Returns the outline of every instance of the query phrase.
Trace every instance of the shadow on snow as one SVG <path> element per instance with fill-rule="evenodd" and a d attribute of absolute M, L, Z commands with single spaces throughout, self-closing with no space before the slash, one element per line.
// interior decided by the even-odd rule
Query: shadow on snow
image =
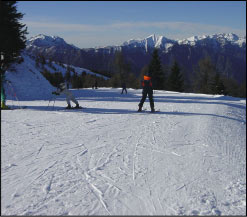
<path fill-rule="evenodd" d="M 226 116 L 213 114 L 205 113 L 198 113 L 184 112 L 174 111 L 176 112 L 161 111 L 153 113 L 151 113 L 149 109 L 142 112 L 137 112 L 137 109 L 129 110 L 131 109 L 121 109 L 111 108 L 113 109 L 107 108 L 99 108 L 89 107 L 81 109 L 65 109 L 64 107 L 56 106 L 28 106 L 27 109 L 34 110 L 44 111 L 53 112 L 64 112 L 79 113 L 102 114 L 106 114 L 104 115 L 111 114 L 126 114 L 147 115 L 161 115 L 188 116 L 209 116 L 213 117 L 226 119 L 235 121 L 243 123 L 247 122 L 244 120 L 234 118 Z M 18 106 L 12 106 L 13 109 L 17 109 L 20 107 Z"/>

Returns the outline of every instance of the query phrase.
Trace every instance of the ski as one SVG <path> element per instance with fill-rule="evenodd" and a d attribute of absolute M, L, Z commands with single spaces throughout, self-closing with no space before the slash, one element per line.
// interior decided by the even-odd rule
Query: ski
<path fill-rule="evenodd" d="M 145 108 L 140 111 L 136 111 L 138 112 L 140 112 L 138 113 L 144 112 L 148 110 Z"/>
<path fill-rule="evenodd" d="M 86 107 L 82 107 L 81 106 L 77 107 L 65 108 L 67 110 L 82 109 L 86 109 Z"/>
<path fill-rule="evenodd" d="M 146 109 L 142 109 L 142 111 L 136 111 L 138 112 L 142 113 L 140 112 L 146 112 L 153 113 L 160 112 L 160 109 L 153 111 L 155 112 L 149 111 Z"/>
<path fill-rule="evenodd" d="M 153 112 L 150 113 L 160 112 L 160 109 L 158 109 Z"/>

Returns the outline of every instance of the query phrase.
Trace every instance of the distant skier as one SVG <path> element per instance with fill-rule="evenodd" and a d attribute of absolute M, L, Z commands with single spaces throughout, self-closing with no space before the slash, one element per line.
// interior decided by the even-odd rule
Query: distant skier
<path fill-rule="evenodd" d="M 58 95 L 62 94 L 61 93 L 66 95 L 66 99 L 68 106 L 65 108 L 70 109 L 71 109 L 71 106 L 70 101 L 74 102 L 76 105 L 75 109 L 76 108 L 80 108 L 79 105 L 78 101 L 75 98 L 71 91 L 68 90 L 65 83 L 61 83 L 57 89 L 58 90 L 51 93 L 53 94 Z"/>
<path fill-rule="evenodd" d="M 95 82 L 93 86 L 92 85 L 92 89 L 98 89 L 98 83 L 96 79 Z"/>
<path fill-rule="evenodd" d="M 98 89 L 98 84 L 97 80 L 95 80 L 95 84 L 94 85 L 95 89 Z"/>
<path fill-rule="evenodd" d="M 124 90 L 127 95 L 126 83 L 124 82 L 122 82 L 122 91 L 121 93 L 122 95 Z"/>
<path fill-rule="evenodd" d="M 142 111 L 142 107 L 146 99 L 146 98 L 148 94 L 151 110 L 151 112 L 155 112 L 154 106 L 153 95 L 153 89 L 152 85 L 151 78 L 150 76 L 144 75 L 144 80 L 142 82 L 143 91 L 142 92 L 142 98 L 138 106 L 139 106 L 138 112 L 141 112 Z"/>

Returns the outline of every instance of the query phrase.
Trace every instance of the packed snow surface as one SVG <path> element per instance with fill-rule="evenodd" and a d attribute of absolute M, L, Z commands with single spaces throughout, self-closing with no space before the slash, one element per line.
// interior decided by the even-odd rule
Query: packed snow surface
<path fill-rule="evenodd" d="M 141 98 L 141 90 L 128 89 L 128 94 L 121 94 L 121 89 L 108 88 L 71 90 L 84 109 L 76 110 L 66 110 L 65 95 L 55 97 L 50 93 L 55 90 L 34 66 L 34 62 L 24 57 L 24 62 L 16 67 L 16 71 L 7 71 L 6 78 L 10 83 L 6 84 L 7 104 L 13 110 L 1 110 L 1 215 L 246 215 L 246 99 L 236 98 L 226 96 L 155 91 L 154 96 L 155 106 L 160 112 L 150 113 L 148 98 L 144 105 L 146 111 L 137 113 L 138 104 Z"/>
<path fill-rule="evenodd" d="M 91 89 L 71 90 L 79 102 L 86 109 L 76 110 L 65 110 L 66 102 L 64 96 L 60 96 L 54 100 L 14 100 L 7 100 L 7 105 L 17 109 L 1 111 L 1 185 L 1 206 L 3 215 L 246 215 L 246 100 L 230 97 L 160 91 L 155 91 L 154 98 L 156 108 L 161 110 L 156 113 L 150 113 L 148 99 L 144 105 L 147 110 L 141 113 L 136 112 L 141 95 L 141 90 L 128 89 L 128 94 L 121 95 L 121 89 L 102 88 L 95 90 Z M 26 105 L 25 109 L 18 108 Z"/>

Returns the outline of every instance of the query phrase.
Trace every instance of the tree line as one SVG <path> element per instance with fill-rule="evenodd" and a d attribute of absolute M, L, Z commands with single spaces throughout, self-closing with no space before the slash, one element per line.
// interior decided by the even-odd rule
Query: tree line
<path fill-rule="evenodd" d="M 154 49 L 150 63 L 144 66 L 140 72 L 139 76 L 135 76 L 131 71 L 131 65 L 128 63 L 126 63 L 122 53 L 118 51 L 115 55 L 114 63 L 115 65 L 115 71 L 109 81 L 109 86 L 114 87 L 121 87 L 122 81 L 126 82 L 127 87 L 137 89 L 141 88 L 140 84 L 142 79 L 143 79 L 143 75 L 150 75 L 152 78 L 152 82 L 155 90 L 163 90 L 181 92 L 201 93 L 206 94 L 214 94 L 227 95 L 237 97 L 246 97 L 246 79 L 240 84 L 234 79 L 230 77 L 226 77 L 223 73 L 217 70 L 216 66 L 213 62 L 209 56 L 205 56 L 205 57 L 199 60 L 198 64 L 194 66 L 194 69 L 189 75 L 185 73 L 187 68 L 183 68 L 176 60 L 170 65 L 162 65 L 159 55 L 159 49 Z"/>

